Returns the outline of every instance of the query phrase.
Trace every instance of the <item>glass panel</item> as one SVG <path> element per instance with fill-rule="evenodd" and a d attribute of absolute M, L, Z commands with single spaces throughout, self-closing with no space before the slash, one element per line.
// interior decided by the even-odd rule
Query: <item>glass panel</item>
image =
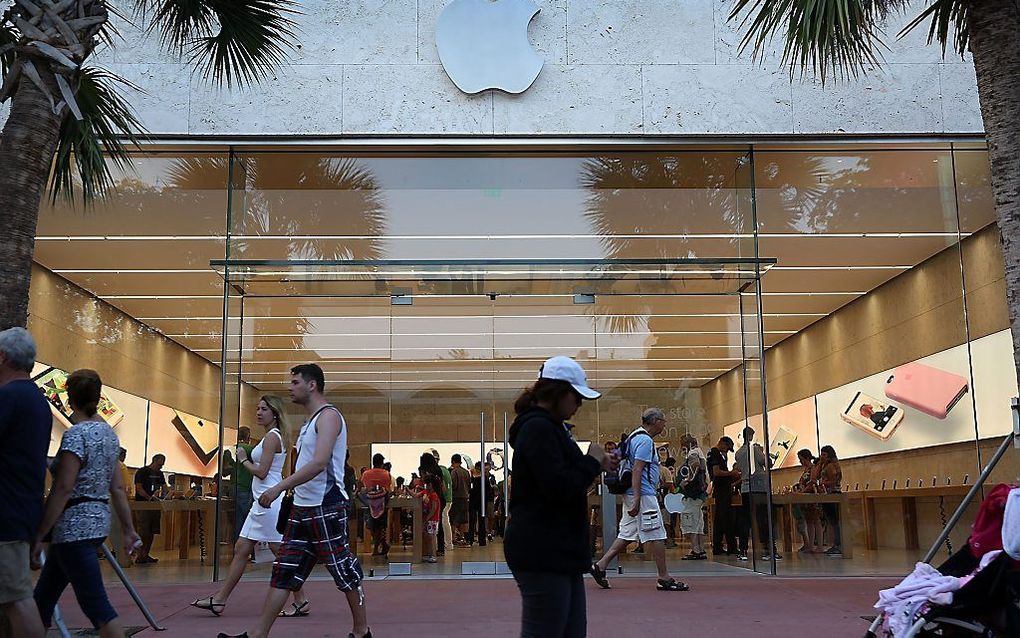
<path fill-rule="evenodd" d="M 244 215 L 235 220 L 233 230 L 241 240 L 235 258 L 258 259 L 386 258 L 391 259 L 568 259 L 579 258 L 644 259 L 669 256 L 727 258 L 753 255 L 752 230 L 747 206 L 746 153 L 700 150 L 662 155 L 650 153 L 615 153 L 596 156 L 506 154 L 421 156 L 339 155 L 285 152 L 244 155 L 249 203 Z"/>
<path fill-rule="evenodd" d="M 29 329 L 37 336 L 40 375 L 91 367 L 100 373 L 110 406 L 107 416 L 126 451 L 125 463 L 133 491 L 135 472 L 159 453 L 165 456 L 162 473 L 180 502 L 132 502 L 132 506 L 157 530 L 150 554 L 160 563 L 129 572 L 133 583 L 210 580 L 217 543 L 213 477 L 219 470 L 220 426 L 227 447 L 236 442 L 236 410 L 222 421 L 219 353 L 223 303 L 223 279 L 209 268 L 210 259 L 223 259 L 227 201 L 227 161 L 223 155 L 194 152 L 168 152 L 135 157 L 133 171 L 123 171 L 110 164 L 115 187 L 108 199 L 85 211 L 79 202 L 44 203 L 40 211 L 30 302 Z M 184 337 L 190 332 L 208 336 L 209 352 L 195 352 Z M 68 423 L 58 416 L 53 441 L 54 449 Z M 235 379 L 228 394 L 238 392 Z M 111 570 L 105 576 L 117 580 Z"/>
<path fill-rule="evenodd" d="M 766 360 L 770 449 L 786 440 L 791 448 L 771 474 L 779 514 L 780 570 L 785 573 L 904 573 L 941 531 L 941 515 L 959 496 L 959 487 L 946 488 L 946 481 L 958 483 L 975 465 L 975 423 L 970 358 L 964 308 L 961 246 L 975 241 L 974 227 L 959 228 L 953 154 L 948 149 L 813 151 L 761 152 L 755 156 L 760 255 L 777 258 L 777 264 L 761 279 L 765 330 L 773 329 L 773 312 L 796 316 L 787 326 L 798 333 L 771 345 Z M 824 561 L 807 551 L 810 533 L 816 538 L 821 523 L 823 548 L 841 548 L 843 561 Z M 980 178 L 969 176 L 968 220 L 981 218 Z M 798 450 L 839 459 L 811 470 L 798 466 Z M 941 408 L 926 403 L 931 388 L 944 385 Z M 844 494 L 803 497 L 793 489 L 835 492 L 837 483 Z"/>

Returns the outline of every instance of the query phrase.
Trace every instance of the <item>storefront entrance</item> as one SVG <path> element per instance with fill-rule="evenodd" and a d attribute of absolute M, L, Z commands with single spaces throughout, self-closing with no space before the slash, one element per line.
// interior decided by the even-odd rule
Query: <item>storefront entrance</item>
<path fill-rule="evenodd" d="M 669 414 L 669 431 L 660 438 L 661 458 L 683 458 L 678 436 L 697 430 L 700 406 L 690 390 L 737 366 L 756 371 L 762 354 L 759 281 L 775 261 L 750 257 L 737 259 L 571 260 L 214 260 L 212 265 L 226 282 L 223 423 L 249 423 L 258 395 L 275 394 L 286 397 L 290 366 L 314 361 L 326 371 L 326 393 L 346 416 L 352 469 L 359 476 L 376 452 L 384 455 L 401 485 L 413 482 L 422 452 L 436 451 L 445 467 L 459 453 L 468 469 L 484 460 L 493 478 L 478 482 L 483 506 L 472 512 L 467 547 L 451 550 L 435 564 L 422 564 L 420 501 L 403 495 L 390 501 L 388 557 L 374 556 L 362 506 L 351 527 L 360 531 L 359 552 L 368 568 L 384 575 L 409 564 L 413 574 L 489 574 L 504 570 L 500 536 L 505 517 L 506 467 L 512 469 L 512 450 L 506 440 L 516 396 L 534 381 L 542 361 L 553 355 L 573 356 L 586 368 L 590 381 L 605 397 L 584 407 L 572 425 L 579 446 L 615 441 L 638 425 L 642 409 L 662 406 Z M 592 486 L 593 551 L 601 551 L 603 526 L 615 527 L 616 510 L 603 519 L 601 488 Z M 680 570 L 694 567 L 678 560 L 691 549 L 678 535 L 669 559 Z M 744 386 L 756 405 L 764 399 L 760 379 L 744 379 Z M 624 569 L 643 571 L 653 569 L 638 553 L 623 560 Z M 729 568 L 721 562 L 696 565 L 703 572 Z M 292 421 L 299 426 L 304 416 L 294 411 Z M 768 564 L 742 563 L 768 571 Z"/>

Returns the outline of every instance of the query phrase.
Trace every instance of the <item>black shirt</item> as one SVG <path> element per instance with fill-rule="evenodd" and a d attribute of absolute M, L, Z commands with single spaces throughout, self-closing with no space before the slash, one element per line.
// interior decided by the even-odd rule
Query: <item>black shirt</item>
<path fill-rule="evenodd" d="M 31 541 L 34 537 L 42 516 L 46 469 L 46 457 L 49 446 L 53 419 L 48 402 L 34 383 L 27 379 L 17 379 L 0 386 L 0 440 L 5 441 L 0 451 L 0 536 L 0 542 L 19 541 Z"/>
<path fill-rule="evenodd" d="M 717 467 L 722 471 L 728 471 L 728 463 L 726 455 L 721 452 L 718 448 L 713 447 L 707 456 L 707 464 L 708 474 L 711 478 L 713 487 L 713 495 L 717 496 L 724 493 L 732 493 L 733 477 L 729 476 L 719 477 L 715 477 L 713 468 Z"/>
<path fill-rule="evenodd" d="M 134 482 L 141 485 L 150 496 L 155 494 L 159 488 L 166 485 L 162 471 L 152 469 L 148 466 L 143 466 L 136 471 Z M 136 500 L 147 500 L 140 492 L 136 492 Z"/>
<path fill-rule="evenodd" d="M 587 497 L 588 488 L 601 471 L 599 462 L 582 452 L 571 438 L 561 422 L 542 409 L 534 408 L 518 416 L 509 432 L 509 443 L 514 449 L 514 460 L 509 503 L 509 517 L 504 540 L 504 553 L 511 570 L 523 572 L 551 572 L 565 574 L 581 574 L 587 572 L 591 562 Z"/>

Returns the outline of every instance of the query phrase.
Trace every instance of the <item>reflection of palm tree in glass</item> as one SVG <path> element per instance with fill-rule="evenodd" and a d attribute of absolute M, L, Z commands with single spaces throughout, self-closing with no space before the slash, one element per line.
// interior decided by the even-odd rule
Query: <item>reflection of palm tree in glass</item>
<path fill-rule="evenodd" d="M 580 183 L 588 190 L 586 217 L 600 240 L 608 259 L 674 259 L 749 256 L 751 244 L 739 236 L 751 233 L 751 209 L 745 190 L 750 181 L 745 177 L 747 158 L 733 153 L 691 153 L 674 155 L 632 154 L 594 157 L 584 162 Z M 634 291 L 638 295 L 628 298 L 627 317 L 611 316 L 600 328 L 616 333 L 635 332 L 654 322 L 654 308 L 640 296 L 641 289 L 639 284 Z M 727 240 L 700 243 L 695 234 L 733 235 Z M 603 297 L 598 297 L 592 310 L 599 315 L 610 309 L 605 307 Z M 730 246 L 713 254 L 705 254 L 705 248 Z"/>
<path fill-rule="evenodd" d="M 381 238 L 385 231 L 385 205 L 376 179 L 371 171 L 352 158 L 319 156 L 315 154 L 269 153 L 238 158 L 234 166 L 234 198 L 243 198 L 238 206 L 235 201 L 231 232 L 245 237 L 231 239 L 230 256 L 235 259 L 330 260 L 377 259 L 382 256 Z M 207 181 L 210 173 L 226 174 L 228 159 L 223 157 L 190 157 L 178 161 L 169 171 L 169 178 L 180 190 Z M 293 335 L 289 339 L 290 347 L 302 351 L 305 359 L 312 361 L 318 358 L 314 349 L 305 349 L 303 336 L 315 330 L 314 317 L 294 318 Z M 255 322 L 252 337 L 257 341 L 260 333 L 277 334 L 278 328 L 266 330 L 265 323 Z M 320 240 L 317 235 L 329 236 Z"/>

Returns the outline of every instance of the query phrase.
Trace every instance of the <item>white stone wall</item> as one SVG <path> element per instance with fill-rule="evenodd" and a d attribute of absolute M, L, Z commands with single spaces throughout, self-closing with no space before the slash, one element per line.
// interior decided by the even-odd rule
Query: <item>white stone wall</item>
<path fill-rule="evenodd" d="M 810 78 L 792 80 L 775 50 L 760 64 L 738 50 L 742 31 L 726 19 L 734 0 L 535 0 L 543 9 L 530 26 L 530 39 L 547 63 L 533 86 L 519 97 L 492 90 L 475 96 L 463 95 L 443 72 L 434 43 L 435 22 L 447 0 L 302 0 L 299 21 L 300 47 L 270 81 L 253 90 L 217 90 L 197 76 L 180 58 L 159 51 L 154 40 L 128 24 L 120 26 L 124 40 L 95 59 L 147 91 L 131 98 L 152 133 L 192 135 L 520 135 L 681 135 L 877 133 L 884 134 L 980 133 L 982 129 L 973 65 L 952 55 L 943 62 L 940 47 L 926 45 L 923 27 L 899 42 L 894 39 L 905 18 L 888 28 L 886 64 L 857 81 L 820 83 Z"/>

